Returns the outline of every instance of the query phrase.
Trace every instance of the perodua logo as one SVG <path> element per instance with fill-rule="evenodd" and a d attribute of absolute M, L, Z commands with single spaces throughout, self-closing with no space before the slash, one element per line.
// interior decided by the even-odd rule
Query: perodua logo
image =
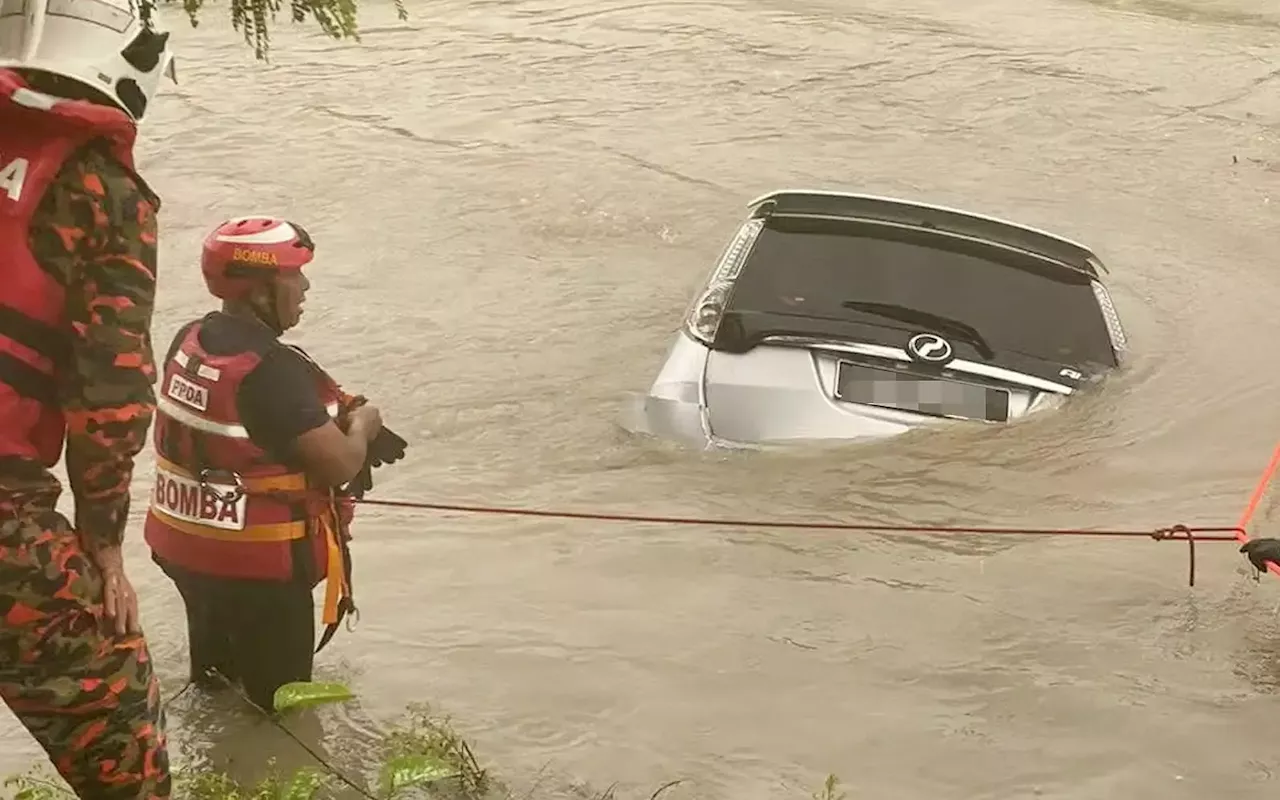
<path fill-rule="evenodd" d="M 923 333 L 913 336 L 909 341 L 906 348 L 909 355 L 916 360 L 932 364 L 943 364 L 953 359 L 953 348 L 947 340 L 935 334 L 929 333 Z"/>

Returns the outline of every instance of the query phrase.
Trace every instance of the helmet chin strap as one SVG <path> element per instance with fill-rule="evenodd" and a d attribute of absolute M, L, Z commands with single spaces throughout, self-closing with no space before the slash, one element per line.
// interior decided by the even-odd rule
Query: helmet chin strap
<path fill-rule="evenodd" d="M 270 329 L 278 336 L 284 334 L 284 328 L 280 321 L 278 309 L 279 287 L 273 282 L 269 285 L 270 297 L 269 305 L 265 308 L 258 301 L 251 302 L 249 306 L 256 318 Z"/>

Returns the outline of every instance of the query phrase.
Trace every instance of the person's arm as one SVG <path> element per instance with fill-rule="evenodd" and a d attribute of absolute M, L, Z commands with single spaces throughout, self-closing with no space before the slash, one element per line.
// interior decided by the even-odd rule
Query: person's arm
<path fill-rule="evenodd" d="M 65 310 L 70 329 L 70 357 L 60 378 L 59 399 L 67 421 L 66 467 L 75 504 L 75 525 L 85 549 L 105 568 L 104 560 L 117 561 L 128 515 L 135 456 L 143 449 L 154 412 L 154 368 L 150 336 L 157 272 L 157 201 L 130 172 L 96 148 L 86 148 L 68 160 L 44 197 L 34 217 L 30 238 L 31 251 L 43 268 L 55 275 L 65 287 Z"/>
<path fill-rule="evenodd" d="M 368 440 L 377 431 L 370 431 L 363 415 L 356 415 L 345 433 L 332 419 L 320 399 L 311 367 L 292 351 L 280 347 L 267 353 L 260 364 L 244 379 L 239 392 L 238 403 L 245 426 L 254 442 L 278 458 L 288 457 L 297 462 L 313 481 L 324 486 L 337 487 L 347 482 L 359 472 L 366 458 Z"/>
<path fill-rule="evenodd" d="M 368 443 L 373 434 L 362 416 L 353 416 L 352 421 L 345 433 L 332 421 L 297 438 L 294 443 L 294 451 L 311 476 L 325 485 L 336 488 L 353 479 L 362 469 L 366 460 Z"/>

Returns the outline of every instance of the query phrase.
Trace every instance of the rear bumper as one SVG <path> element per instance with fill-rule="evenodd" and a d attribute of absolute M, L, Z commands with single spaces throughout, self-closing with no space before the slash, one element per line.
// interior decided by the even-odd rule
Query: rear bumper
<path fill-rule="evenodd" d="M 622 414 L 622 427 L 631 432 L 666 439 L 703 444 L 711 444 L 711 437 L 704 430 L 702 419 L 702 409 L 700 404 L 636 393 L 628 397 Z"/>
<path fill-rule="evenodd" d="M 950 419 L 887 408 L 838 401 L 831 396 L 839 354 L 818 353 L 802 347 L 759 347 L 740 355 L 712 351 L 683 334 L 677 334 L 659 374 L 647 392 L 628 397 L 620 424 L 630 432 L 707 446 L 725 446 L 814 441 L 870 440 L 895 436 L 917 428 L 953 424 L 981 425 L 989 423 Z M 1012 400 L 1011 421 L 1059 404 L 1063 398 L 1052 393 L 1016 392 Z"/>
<path fill-rule="evenodd" d="M 713 441 L 707 420 L 704 387 L 705 370 L 710 350 L 682 333 L 678 333 L 669 349 L 661 371 L 646 394 L 635 393 L 629 396 L 623 410 L 621 424 L 628 431 L 664 439 L 670 439 L 707 445 Z"/>

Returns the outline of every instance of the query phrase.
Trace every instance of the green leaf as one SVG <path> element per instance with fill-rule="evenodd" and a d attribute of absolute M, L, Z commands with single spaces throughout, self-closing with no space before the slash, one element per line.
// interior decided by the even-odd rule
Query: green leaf
<path fill-rule="evenodd" d="M 281 800 L 313 800 L 325 783 L 325 775 L 313 769 L 301 769 L 282 787 L 277 796 Z"/>
<path fill-rule="evenodd" d="M 240 786 L 226 774 L 213 771 L 207 768 L 189 768 L 173 771 L 174 787 L 173 796 L 193 800 L 241 800 L 245 797 Z"/>
<path fill-rule="evenodd" d="M 3 780 L 3 786 L 18 789 L 12 796 L 12 800 L 57 800 L 64 797 L 75 797 L 76 795 L 67 788 L 33 774 L 11 775 Z"/>
<path fill-rule="evenodd" d="M 354 695 L 349 688 L 342 684 L 333 683 L 294 682 L 280 686 L 274 693 L 273 702 L 274 709 L 279 712 L 299 708 L 334 702 L 342 702 L 352 699 Z"/>
<path fill-rule="evenodd" d="M 397 756 L 387 761 L 381 772 L 381 794 L 387 798 L 396 791 L 409 786 L 425 786 L 437 781 L 457 777 L 461 774 L 459 769 L 436 756 L 425 754 L 415 754 Z"/>
<path fill-rule="evenodd" d="M 13 800 L 55 800 L 59 797 L 60 791 L 51 786 L 41 785 L 34 785 L 29 783 L 15 794 Z"/>

